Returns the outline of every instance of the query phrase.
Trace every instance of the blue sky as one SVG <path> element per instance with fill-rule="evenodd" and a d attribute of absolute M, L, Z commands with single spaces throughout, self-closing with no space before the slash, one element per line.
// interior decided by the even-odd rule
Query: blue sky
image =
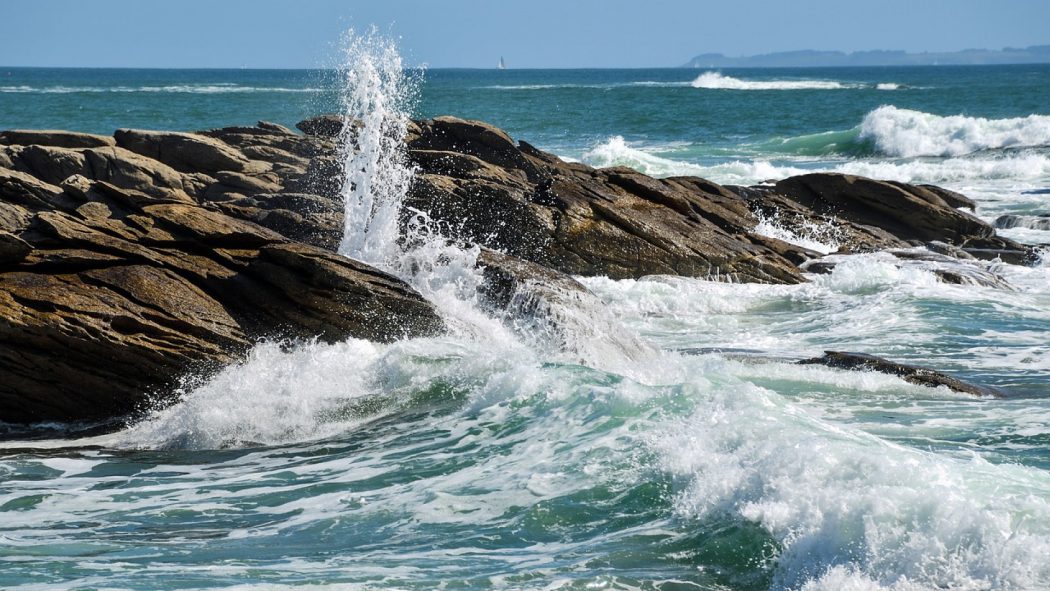
<path fill-rule="evenodd" d="M 798 49 L 943 51 L 1050 43 L 1050 0 L 794 0 L 677 1 L 667 0 L 598 1 L 546 0 L 490 2 L 475 0 L 417 1 L 253 0 L 0 0 L 0 66 L 166 67 L 318 67 L 332 64 L 334 46 L 344 29 L 375 24 L 399 37 L 409 65 L 425 63 L 432 67 L 492 67 L 502 54 L 511 67 L 640 67 L 680 65 L 697 53 L 715 52 L 742 55 Z"/>

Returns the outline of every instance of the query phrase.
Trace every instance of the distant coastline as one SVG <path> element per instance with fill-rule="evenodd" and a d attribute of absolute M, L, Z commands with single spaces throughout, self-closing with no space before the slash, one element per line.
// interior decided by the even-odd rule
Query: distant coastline
<path fill-rule="evenodd" d="M 1035 64 L 1050 63 L 1050 44 L 1023 48 L 1005 48 L 1000 50 L 970 49 L 953 52 L 933 52 L 911 53 L 903 51 L 879 50 L 851 52 L 804 50 L 763 54 L 751 56 L 731 57 L 716 53 L 699 54 L 680 67 L 691 68 L 756 67 L 832 67 L 873 66 L 982 65 Z"/>

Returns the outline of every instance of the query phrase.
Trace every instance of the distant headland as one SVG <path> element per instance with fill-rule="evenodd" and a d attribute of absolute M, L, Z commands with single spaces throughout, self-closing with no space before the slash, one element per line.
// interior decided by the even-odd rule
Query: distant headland
<path fill-rule="evenodd" d="M 1000 50 L 970 49 L 953 52 L 931 52 L 911 53 L 903 51 L 880 50 L 849 52 L 805 50 L 771 53 L 751 56 L 731 57 L 716 53 L 699 54 L 680 67 L 698 68 L 747 67 L 838 67 L 861 66 L 918 66 L 941 65 L 994 65 L 1050 63 L 1050 44 L 1023 48 L 1004 48 Z"/>

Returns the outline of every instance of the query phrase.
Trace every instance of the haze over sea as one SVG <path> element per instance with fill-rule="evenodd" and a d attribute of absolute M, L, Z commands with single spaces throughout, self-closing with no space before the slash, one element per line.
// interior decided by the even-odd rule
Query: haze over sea
<path fill-rule="evenodd" d="M 801 285 L 731 284 L 676 277 L 631 280 L 581 279 L 602 301 L 568 324 L 575 345 L 560 350 L 541 338 L 527 340 L 472 305 L 468 263 L 413 282 L 460 329 L 442 337 L 396 342 L 257 346 L 248 360 L 187 393 L 183 401 L 115 434 L 81 440 L 51 439 L 0 443 L 0 589 L 201 589 L 205 588 L 906 590 L 1050 589 L 1050 262 L 1027 268 L 995 261 L 978 264 L 1005 277 L 1011 289 L 941 283 L 929 263 L 872 253 L 843 257 L 833 271 Z M 698 175 L 725 184 L 752 184 L 815 169 L 954 188 L 978 201 L 977 215 L 1008 237 L 1031 244 L 1050 244 L 1050 65 L 816 69 L 445 70 L 408 73 L 420 81 L 413 116 L 453 115 L 487 121 L 542 149 L 597 166 L 628 166 L 655 176 Z M 0 128 L 57 128 L 109 134 L 117 127 L 189 130 L 272 121 L 288 125 L 321 112 L 343 111 L 345 95 L 334 72 L 301 70 L 149 70 L 0 68 Z M 827 349 L 856 350 L 923 365 L 1005 391 L 1006 399 L 982 399 L 909 384 L 893 376 L 792 364 Z M 758 231 L 828 253 L 839 247 L 830 228 L 787 229 L 772 217 Z M 433 259 L 456 260 L 471 253 L 440 251 Z"/>

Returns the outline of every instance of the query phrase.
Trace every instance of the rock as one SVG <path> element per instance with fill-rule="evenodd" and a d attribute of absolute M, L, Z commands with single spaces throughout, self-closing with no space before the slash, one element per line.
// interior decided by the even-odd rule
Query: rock
<path fill-rule="evenodd" d="M 260 129 L 282 135 L 297 135 L 294 131 L 287 127 L 276 123 L 261 120 L 257 122 L 256 126 Z"/>
<path fill-rule="evenodd" d="M 479 290 L 479 294 L 487 305 L 498 310 L 506 310 L 517 305 L 524 305 L 528 309 L 517 309 L 516 313 L 534 313 L 538 300 L 555 300 L 563 298 L 568 294 L 589 294 L 589 290 L 578 281 L 567 275 L 528 261 L 487 249 L 482 249 L 478 259 L 484 281 Z M 522 295 L 529 291 L 528 302 L 514 302 L 516 296 Z"/>
<path fill-rule="evenodd" d="M 482 271 L 483 282 L 478 291 L 482 303 L 523 339 L 537 348 L 575 360 L 593 359 L 596 354 L 607 360 L 616 358 L 638 360 L 656 353 L 652 348 L 606 313 L 604 303 L 579 282 L 567 275 L 528 261 L 487 249 L 480 249 L 478 265 Z"/>
<path fill-rule="evenodd" d="M 786 253 L 801 253 L 793 246 L 749 232 L 758 223 L 739 197 L 727 191 L 713 195 L 704 189 L 723 190 L 719 186 L 697 179 L 653 179 L 629 169 L 596 170 L 582 164 L 568 163 L 523 144 L 519 150 L 505 134 L 485 124 L 449 118 L 420 122 L 418 137 L 409 140 L 410 158 L 421 168 L 407 204 L 449 225 L 459 238 L 570 274 L 633 278 L 656 274 L 671 274 L 727 280 L 790 283 L 803 281 L 802 275 Z"/>
<path fill-rule="evenodd" d="M 1001 229 L 1009 229 L 1019 227 L 1046 231 L 1050 231 L 1050 215 L 1045 214 L 1036 216 L 1026 215 L 1015 215 L 1009 214 L 998 217 L 994 223 L 995 227 Z"/>
<path fill-rule="evenodd" d="M 925 246 L 929 251 L 957 259 L 966 260 L 975 260 L 975 257 L 966 252 L 961 248 L 938 241 L 932 241 L 925 244 Z"/>
<path fill-rule="evenodd" d="M 0 230 L 0 265 L 20 262 L 32 251 L 32 247 L 28 243 L 16 236 L 6 231 Z"/>
<path fill-rule="evenodd" d="M 835 216 L 859 224 L 878 227 L 903 240 L 938 241 L 959 244 L 971 238 L 986 238 L 994 235 L 994 229 L 976 217 L 959 211 L 945 199 L 947 192 L 935 191 L 919 186 L 877 181 L 850 175 L 823 173 L 815 173 L 788 178 L 775 184 L 773 190 L 818 213 Z"/>
<path fill-rule="evenodd" d="M 181 172 L 200 172 L 211 175 L 221 171 L 246 172 L 260 172 L 264 170 L 260 163 L 251 161 L 233 147 L 219 140 L 201 135 L 188 133 L 121 129 L 115 132 L 116 141 L 118 146 L 161 162 Z"/>
<path fill-rule="evenodd" d="M 0 421 L 15 423 L 50 421 L 112 420 L 157 401 L 170 401 L 176 386 L 187 376 L 204 376 L 237 359 L 260 338 L 322 339 L 331 342 L 353 337 L 383 341 L 438 332 L 444 325 L 431 305 L 401 281 L 367 266 L 310 245 L 294 243 L 281 234 L 195 203 L 158 199 L 139 191 L 81 177 L 70 178 L 61 189 L 15 171 L 0 171 L 0 220 L 15 219 L 0 231 Z"/>
<path fill-rule="evenodd" d="M 102 181 L 124 188 L 133 189 L 158 198 L 191 202 L 191 196 L 200 191 L 202 184 L 198 178 L 180 173 L 168 165 L 119 147 L 109 147 L 83 151 L 88 165 L 85 176 L 91 179 Z"/>
<path fill-rule="evenodd" d="M 114 137 L 83 133 L 55 130 L 9 130 L 0 132 L 0 144 L 29 146 L 27 145 L 36 145 L 66 148 L 86 148 L 115 146 L 115 141 Z"/>
<path fill-rule="evenodd" d="M 333 114 L 328 114 L 307 119 L 298 123 L 296 127 L 308 136 L 317 136 L 325 138 L 336 138 L 342 133 L 346 120 L 345 116 Z"/>
<path fill-rule="evenodd" d="M 942 199 L 949 207 L 969 209 L 973 213 L 976 209 L 976 203 L 971 199 L 959 193 L 933 185 L 927 184 L 915 185 L 920 188 L 933 193 Z M 894 183 L 902 186 L 907 190 L 909 186 L 902 183 Z"/>
<path fill-rule="evenodd" d="M 833 261 L 829 261 L 815 260 L 807 263 L 801 266 L 802 270 L 808 273 L 825 275 L 823 274 L 831 274 L 837 265 L 837 263 Z"/>
<path fill-rule="evenodd" d="M 939 372 L 921 367 L 897 363 L 875 356 L 857 353 L 826 351 L 824 356 L 799 361 L 798 364 L 818 364 L 841 369 L 875 371 L 898 376 L 910 383 L 930 387 L 945 386 L 953 391 L 983 397 L 1003 397 L 1003 393 L 997 389 L 968 383 Z"/>
<path fill-rule="evenodd" d="M 529 179 L 535 181 L 542 180 L 543 176 L 537 168 L 502 130 L 483 122 L 466 120 L 445 116 L 421 123 L 419 136 L 410 143 L 414 150 L 425 150 L 468 155 L 500 168 L 522 170 Z"/>

